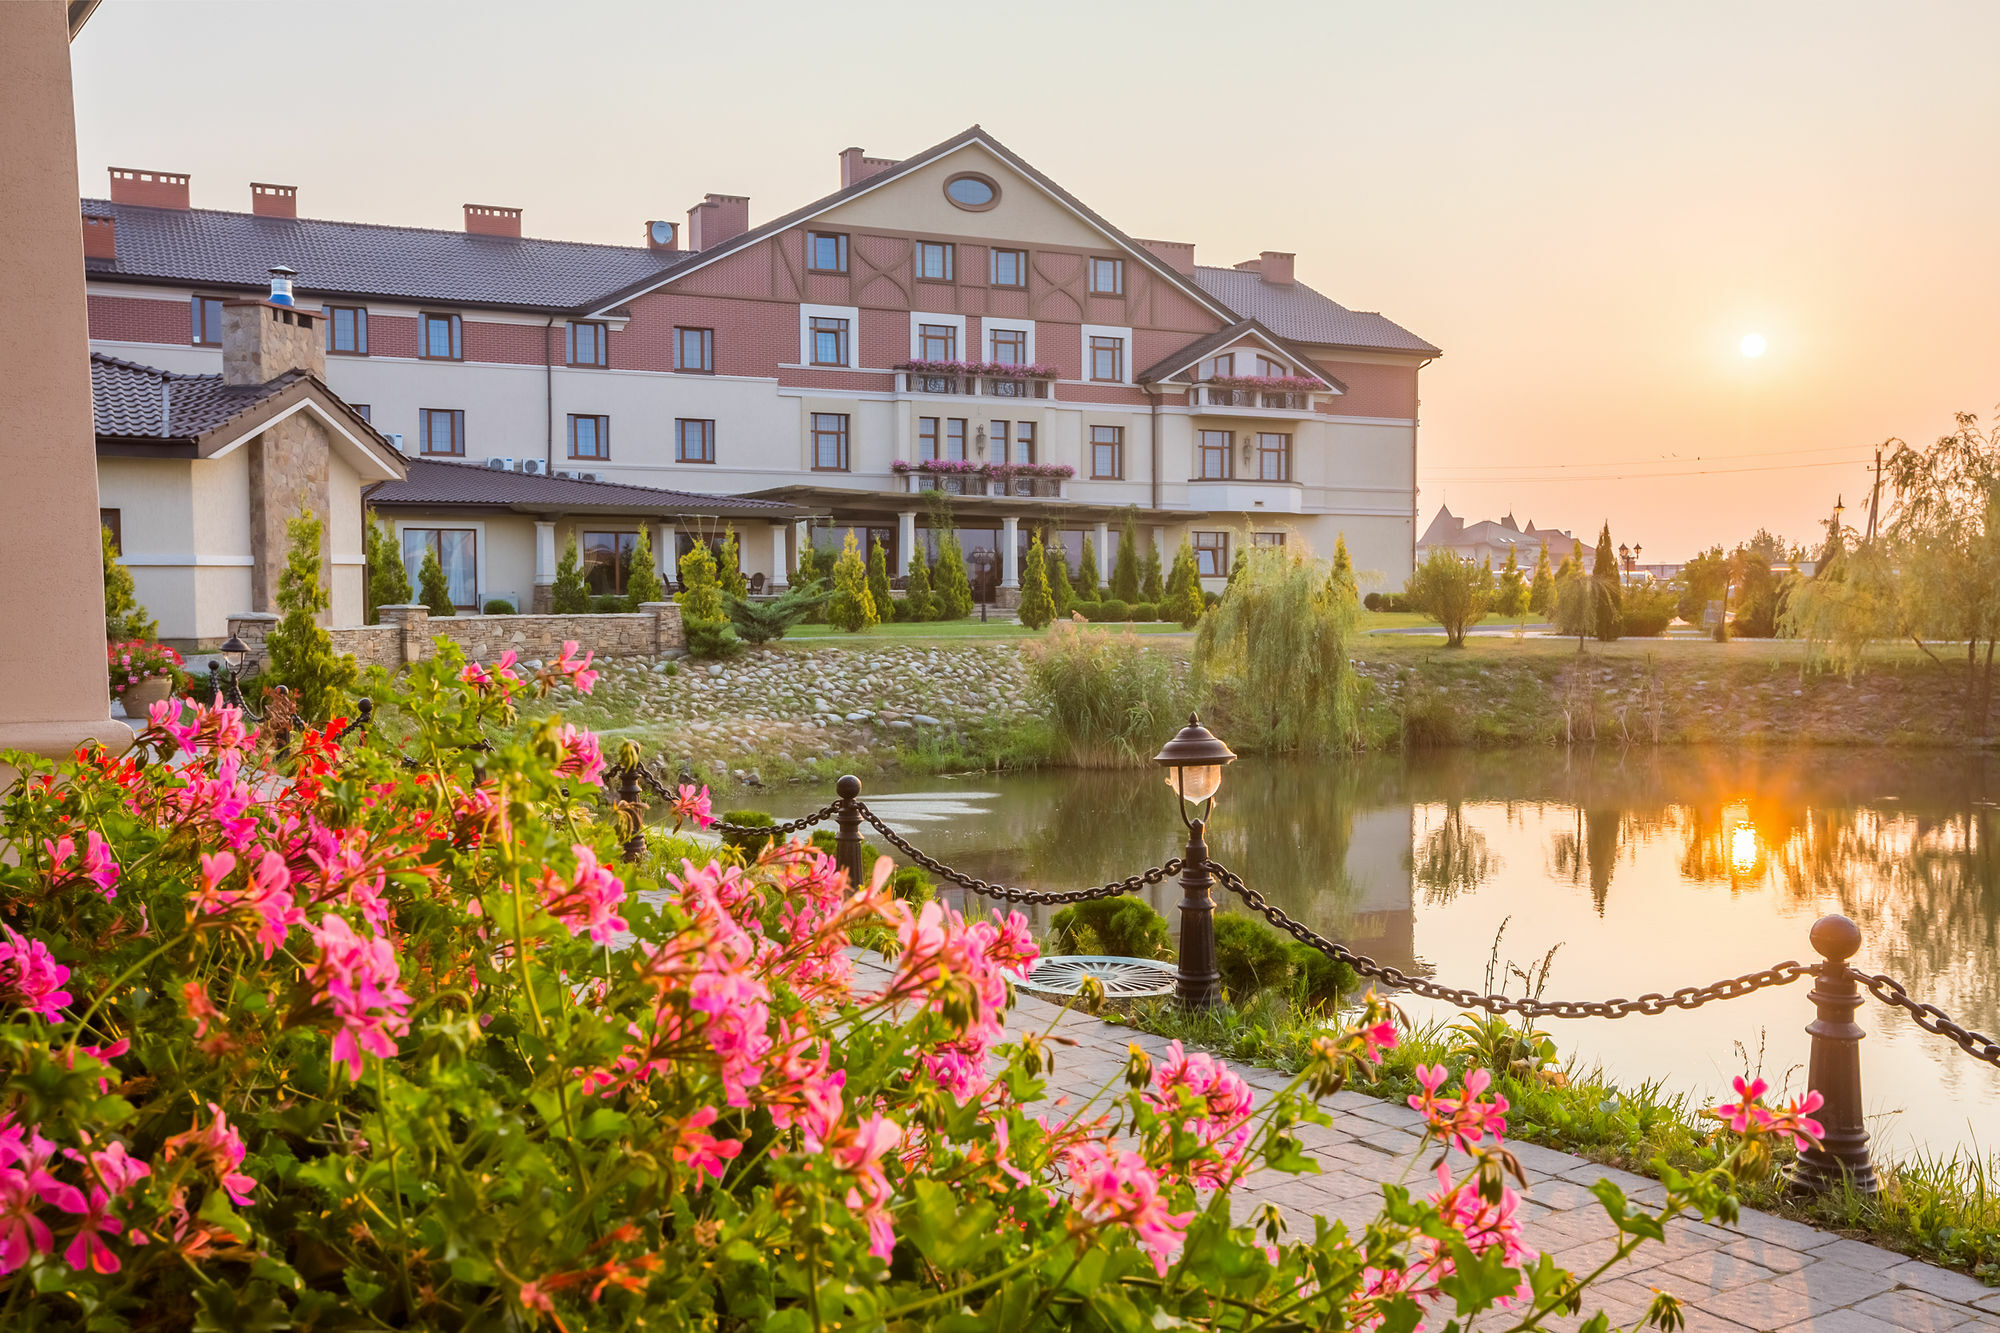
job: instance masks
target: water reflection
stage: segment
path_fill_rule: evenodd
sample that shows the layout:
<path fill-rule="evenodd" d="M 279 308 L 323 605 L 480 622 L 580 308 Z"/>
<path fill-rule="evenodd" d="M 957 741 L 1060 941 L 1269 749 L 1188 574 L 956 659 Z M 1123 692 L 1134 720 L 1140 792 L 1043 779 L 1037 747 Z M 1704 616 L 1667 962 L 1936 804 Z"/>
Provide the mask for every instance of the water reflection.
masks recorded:
<path fill-rule="evenodd" d="M 1819 913 L 1841 910 L 1863 927 L 1862 965 L 1894 974 L 1972 1027 L 1989 1032 L 2000 1026 L 2000 859 L 1994 850 L 2000 770 L 1993 759 L 1816 750 L 1751 753 L 1672 751 L 1587 756 L 1545 752 L 1462 753 L 1315 764 L 1246 760 L 1230 768 L 1210 831 L 1212 853 L 1296 917 L 1382 961 L 1477 986 L 1500 923 L 1511 919 L 1505 951 L 1525 961 L 1562 942 L 1549 993 L 1584 998 L 1673 989 L 1807 955 L 1806 928 Z M 1170 796 L 1151 772 L 1062 773 L 970 779 L 961 793 L 982 814 L 923 827 L 921 841 L 979 876 L 1044 888 L 1075 888 L 1116 879 L 1176 854 L 1184 835 Z M 1732 1045 L 1769 1039 L 1768 1073 L 1780 1074 L 1805 1059 L 1803 986 L 1662 1018 L 1558 1025 L 1557 1038 L 1626 1077 L 1667 1077 L 1678 1085 L 1722 1086 L 1739 1067 Z M 1896 1117 L 1877 1126 L 1896 1142 L 1960 1143 L 2000 1105 L 2000 1076 L 1887 1010 L 1866 1010 L 1870 1104 Z M 1168 880 L 1145 895 L 1173 920 L 1179 885 Z"/>

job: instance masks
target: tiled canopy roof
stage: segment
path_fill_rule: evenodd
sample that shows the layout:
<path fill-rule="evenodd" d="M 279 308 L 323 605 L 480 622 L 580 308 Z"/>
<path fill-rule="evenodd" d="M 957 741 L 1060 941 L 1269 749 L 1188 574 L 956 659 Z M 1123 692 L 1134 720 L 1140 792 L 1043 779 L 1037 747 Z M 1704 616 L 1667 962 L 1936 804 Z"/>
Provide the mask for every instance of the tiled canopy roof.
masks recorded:
<path fill-rule="evenodd" d="M 1281 284 L 1264 281 L 1256 271 L 1197 266 L 1193 279 L 1202 289 L 1240 314 L 1258 321 L 1282 338 L 1316 345 L 1416 352 L 1440 356 L 1440 349 L 1377 313 L 1351 311 L 1302 283 Z"/>
<path fill-rule="evenodd" d="M 219 375 L 178 375 L 93 352 L 91 366 L 95 427 L 98 437 L 187 443 L 217 428 L 310 377 L 301 371 L 288 372 L 260 386 L 226 386 Z"/>
<path fill-rule="evenodd" d="M 1314 367 L 1309 358 L 1254 319 L 1244 319 L 1229 327 L 1194 341 L 1137 374 L 1136 378 L 1141 384 L 1156 383 L 1184 371 L 1251 334 L 1261 335 L 1267 344 L 1298 362 L 1297 370 L 1306 377 L 1319 380 L 1341 393 L 1348 391 L 1345 383 Z"/>
<path fill-rule="evenodd" d="M 469 463 L 423 458 L 408 459 L 406 480 L 382 484 L 368 495 L 369 504 L 386 507 L 482 506 L 529 512 L 566 512 L 589 511 L 756 518 L 782 521 L 808 512 L 790 504 L 730 495 L 702 494 L 619 483 L 585 481 L 546 475 L 536 476 Z"/>
<path fill-rule="evenodd" d="M 686 252 L 310 219 L 292 219 L 213 210 L 151 208 L 84 199 L 84 213 L 114 217 L 117 259 L 87 259 L 86 276 L 96 279 L 154 279 L 241 289 L 266 289 L 269 267 L 282 264 L 298 270 L 301 295 L 351 295 L 493 307 L 567 309 L 662 272 L 689 257 Z"/>

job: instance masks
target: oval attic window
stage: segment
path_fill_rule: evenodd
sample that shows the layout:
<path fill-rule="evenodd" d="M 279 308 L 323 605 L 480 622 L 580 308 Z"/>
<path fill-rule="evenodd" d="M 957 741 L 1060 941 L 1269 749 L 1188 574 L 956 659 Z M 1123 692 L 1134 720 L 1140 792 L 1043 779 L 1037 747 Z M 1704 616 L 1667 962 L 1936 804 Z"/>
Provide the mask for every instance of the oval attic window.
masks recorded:
<path fill-rule="evenodd" d="M 988 178 L 975 174 L 963 174 L 953 177 L 945 183 L 944 191 L 951 202 L 962 209 L 981 211 L 993 207 L 997 202 L 999 195 L 998 187 Z"/>

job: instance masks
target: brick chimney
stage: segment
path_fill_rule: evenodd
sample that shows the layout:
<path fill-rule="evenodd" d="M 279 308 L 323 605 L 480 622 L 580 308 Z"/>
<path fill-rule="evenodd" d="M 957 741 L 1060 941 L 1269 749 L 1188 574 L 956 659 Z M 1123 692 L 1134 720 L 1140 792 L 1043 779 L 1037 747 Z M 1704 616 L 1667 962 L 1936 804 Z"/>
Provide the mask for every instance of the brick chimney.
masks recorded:
<path fill-rule="evenodd" d="M 839 156 L 841 168 L 841 188 L 845 189 L 880 173 L 895 164 L 895 159 L 865 157 L 864 150 L 858 147 L 849 147 L 842 150 Z"/>
<path fill-rule="evenodd" d="M 116 260 L 117 256 L 115 234 L 115 218 L 107 214 L 97 215 L 83 213 L 82 218 L 84 256 L 88 259 Z"/>
<path fill-rule="evenodd" d="M 465 232 L 472 234 L 517 238 L 521 236 L 521 209 L 500 206 L 469 204 L 463 205 Z"/>
<path fill-rule="evenodd" d="M 296 202 L 297 186 L 252 182 L 250 186 L 252 211 L 254 215 L 285 218 L 297 218 Z"/>
<path fill-rule="evenodd" d="M 1169 241 L 1140 239 L 1136 242 L 1178 272 L 1191 277 L 1195 271 L 1194 244 Z"/>
<path fill-rule="evenodd" d="M 691 250 L 703 250 L 716 247 L 748 231 L 748 197 L 709 193 L 703 202 L 688 210 L 688 245 Z"/>
<path fill-rule="evenodd" d="M 302 310 L 291 303 L 291 271 L 281 266 L 273 268 L 273 296 L 263 300 L 242 299 L 223 302 L 223 382 L 231 386 L 259 386 L 291 370 L 305 370 L 323 379 L 325 372 L 324 332 L 319 326 L 320 312 Z"/>
<path fill-rule="evenodd" d="M 673 252 L 680 250 L 680 224 L 672 221 L 654 220 L 646 224 L 646 243 L 648 248 L 655 251 Z"/>
<path fill-rule="evenodd" d="M 1294 253 L 1265 251 L 1261 253 L 1258 270 L 1261 281 L 1285 286 L 1294 285 Z"/>
<path fill-rule="evenodd" d="M 188 174 L 113 167 L 109 169 L 111 199 L 112 203 L 158 208 L 188 210 L 190 206 Z"/>

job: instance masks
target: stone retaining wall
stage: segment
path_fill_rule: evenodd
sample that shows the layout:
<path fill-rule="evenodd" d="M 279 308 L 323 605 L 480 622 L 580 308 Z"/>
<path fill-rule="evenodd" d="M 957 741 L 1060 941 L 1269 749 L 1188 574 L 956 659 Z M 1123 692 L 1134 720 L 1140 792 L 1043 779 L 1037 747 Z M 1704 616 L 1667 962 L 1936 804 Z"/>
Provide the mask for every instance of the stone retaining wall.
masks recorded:
<path fill-rule="evenodd" d="M 569 614 L 432 617 L 421 603 L 378 607 L 382 624 L 330 629 L 334 652 L 352 654 L 363 668 L 376 664 L 392 671 L 432 656 L 439 637 L 457 644 L 472 660 L 491 661 L 510 648 L 522 659 L 551 660 L 559 656 L 566 640 L 601 657 L 657 656 L 686 650 L 680 607 L 673 602 L 644 603 L 638 612 L 627 614 Z M 279 618 L 266 614 L 242 614 L 229 617 L 229 632 L 240 638 L 255 657 L 267 658 L 263 642 Z"/>

